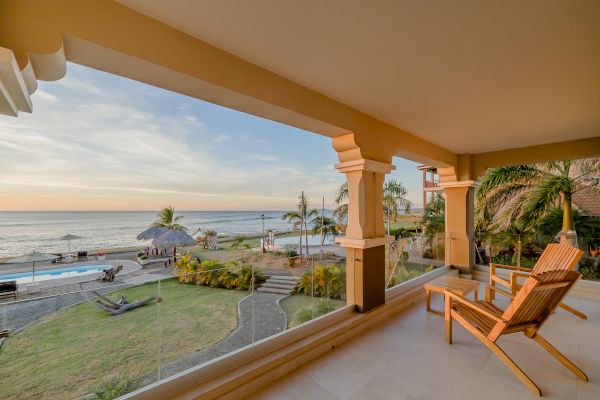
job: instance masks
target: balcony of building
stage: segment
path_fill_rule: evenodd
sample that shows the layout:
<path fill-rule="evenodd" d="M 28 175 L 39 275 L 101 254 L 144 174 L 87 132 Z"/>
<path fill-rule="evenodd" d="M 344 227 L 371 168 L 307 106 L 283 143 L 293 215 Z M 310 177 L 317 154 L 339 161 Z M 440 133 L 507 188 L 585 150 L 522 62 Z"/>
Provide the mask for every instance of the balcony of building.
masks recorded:
<path fill-rule="evenodd" d="M 592 2 L 559 1 L 550 5 L 510 1 L 492 5 L 398 1 L 375 6 L 369 2 L 333 1 L 329 7 L 320 2 L 228 2 L 68 0 L 0 2 L 0 113 L 15 116 L 33 110 L 31 98 L 39 80 L 61 80 L 70 61 L 327 136 L 340 162 L 334 167 L 347 178 L 348 188 L 348 222 L 344 238 L 346 278 L 342 304 L 336 310 L 290 329 L 285 327 L 257 339 L 254 328 L 265 321 L 249 319 L 246 340 L 232 351 L 217 352 L 210 360 L 200 357 L 171 370 L 159 351 L 139 362 L 149 369 L 147 384 L 123 397 L 132 399 L 298 398 L 348 399 L 379 398 L 530 398 L 528 390 L 475 339 L 456 326 L 454 345 L 444 344 L 444 317 L 424 310 L 422 285 L 446 272 L 487 281 L 487 268 L 478 266 L 473 216 L 475 185 L 488 168 L 600 156 L 598 109 L 600 52 L 590 50 L 600 47 L 599 4 Z M 501 344 L 538 383 L 546 397 L 561 399 L 597 398 L 600 348 L 595 337 L 600 333 L 597 301 L 600 291 L 595 282 L 580 282 L 566 300 L 588 314 L 588 321 L 559 310 L 543 328 L 548 338 L 590 376 L 590 382 L 579 382 L 538 347 L 517 334 L 501 339 Z M 409 267 L 388 276 L 386 260 L 390 238 L 385 234 L 382 201 L 384 176 L 394 169 L 393 156 L 425 164 L 422 192 L 443 191 L 445 198 L 444 233 L 437 243 L 439 263 L 427 265 L 412 276 Z M 176 310 L 169 310 L 168 284 L 160 278 L 148 284 L 148 292 L 166 302 L 153 315 L 157 332 L 209 328 L 196 321 L 182 324 Z M 86 325 L 74 317 L 66 326 L 86 333 Z M 164 344 L 157 333 L 149 342 L 158 351 Z M 252 317 L 255 292 L 251 291 L 246 310 Z M 389 286 L 395 274 L 412 279 Z M 45 350 L 32 339 L 30 349 Z M 434 297 L 434 308 L 441 309 L 440 298 Z M 135 358 L 124 345 L 122 354 Z M 197 344 L 185 342 L 178 349 Z"/>

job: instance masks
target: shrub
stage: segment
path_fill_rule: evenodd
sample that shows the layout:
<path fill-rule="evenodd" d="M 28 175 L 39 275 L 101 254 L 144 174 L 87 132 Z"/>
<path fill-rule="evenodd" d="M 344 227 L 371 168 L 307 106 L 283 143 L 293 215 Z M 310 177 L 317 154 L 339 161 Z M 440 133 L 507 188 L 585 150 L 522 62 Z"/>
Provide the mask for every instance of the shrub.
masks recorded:
<path fill-rule="evenodd" d="M 422 258 L 427 259 L 433 259 L 433 251 L 431 248 L 427 248 L 423 251 L 422 256 Z"/>
<path fill-rule="evenodd" d="M 194 261 L 190 261 L 190 255 L 185 255 L 180 258 L 176 265 L 178 273 L 178 278 L 180 283 L 191 284 L 230 289 L 247 290 L 251 288 L 252 283 L 253 269 L 254 271 L 254 281 L 255 285 L 264 282 L 266 278 L 259 269 L 254 269 L 250 264 L 241 264 L 237 262 L 230 262 L 222 263 L 218 260 L 206 260 L 200 263 Z"/>
<path fill-rule="evenodd" d="M 414 232 L 406 228 L 399 227 L 399 228 L 390 229 L 390 235 L 395 237 L 396 241 L 400 238 L 406 238 L 410 237 L 414 235 Z"/>
<path fill-rule="evenodd" d="M 305 273 L 301 276 L 299 291 L 304 293 L 307 295 L 312 295 L 320 297 L 325 297 L 335 299 L 343 299 L 345 288 L 345 271 L 341 268 L 337 266 L 330 266 L 316 265 L 313 270 Z"/>
<path fill-rule="evenodd" d="M 595 259 L 590 257 L 586 257 L 581 259 L 579 263 L 579 271 L 584 279 L 591 280 L 600 279 L 600 263 Z"/>
<path fill-rule="evenodd" d="M 91 389 L 95 393 L 88 399 L 99 400 L 112 400 L 138 389 L 143 383 L 140 379 L 119 375 L 104 382 Z"/>
<path fill-rule="evenodd" d="M 288 258 L 297 257 L 298 255 L 298 250 L 297 252 L 298 246 L 299 245 L 292 243 L 288 243 L 283 246 L 284 250 L 285 253 Z"/>
<path fill-rule="evenodd" d="M 312 319 L 328 313 L 335 310 L 336 306 L 328 299 L 319 299 L 318 303 L 315 305 L 314 309 L 310 307 L 298 310 L 295 314 L 289 326 L 296 326 L 308 321 Z"/>

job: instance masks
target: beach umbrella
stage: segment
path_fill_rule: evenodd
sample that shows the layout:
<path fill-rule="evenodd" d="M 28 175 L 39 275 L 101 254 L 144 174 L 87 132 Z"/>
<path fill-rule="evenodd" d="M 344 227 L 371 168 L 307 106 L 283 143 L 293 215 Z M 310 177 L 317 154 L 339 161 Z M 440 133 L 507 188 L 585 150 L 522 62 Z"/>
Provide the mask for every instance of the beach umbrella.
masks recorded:
<path fill-rule="evenodd" d="M 58 239 L 60 240 L 65 241 L 68 241 L 68 250 L 70 253 L 70 244 L 71 240 L 81 239 L 82 237 L 80 236 L 69 234 L 65 235 Z"/>
<path fill-rule="evenodd" d="M 42 253 L 34 252 L 21 256 L 9 259 L 3 262 L 6 263 L 32 263 L 32 282 L 36 281 L 35 280 L 35 263 L 43 261 L 50 261 L 59 258 L 59 256 L 51 254 Z"/>
<path fill-rule="evenodd" d="M 186 232 L 182 230 L 170 229 L 172 230 L 168 230 L 153 240 L 152 244 L 156 246 L 167 247 L 173 247 L 175 252 L 176 247 L 180 246 L 181 247 L 193 246 L 197 244 L 196 240 L 192 237 Z"/>
<path fill-rule="evenodd" d="M 164 227 L 150 227 L 142 232 L 137 236 L 137 240 L 150 240 L 155 239 L 167 231 L 168 229 Z"/>

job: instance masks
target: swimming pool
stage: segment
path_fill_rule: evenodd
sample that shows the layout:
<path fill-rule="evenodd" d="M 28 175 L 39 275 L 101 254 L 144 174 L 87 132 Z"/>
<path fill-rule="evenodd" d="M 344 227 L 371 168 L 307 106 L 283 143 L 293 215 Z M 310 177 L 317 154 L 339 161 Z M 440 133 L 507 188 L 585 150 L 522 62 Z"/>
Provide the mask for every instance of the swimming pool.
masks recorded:
<path fill-rule="evenodd" d="M 90 265 L 69 267 L 43 270 L 36 270 L 35 277 L 36 282 L 56 279 L 73 277 L 98 273 L 102 272 L 102 270 L 112 268 L 112 265 L 104 264 L 106 265 Z M 11 281 L 16 280 L 18 284 L 29 283 L 33 282 L 33 275 L 31 270 L 27 272 L 8 274 L 0 274 L 0 282 L 5 281 Z"/>

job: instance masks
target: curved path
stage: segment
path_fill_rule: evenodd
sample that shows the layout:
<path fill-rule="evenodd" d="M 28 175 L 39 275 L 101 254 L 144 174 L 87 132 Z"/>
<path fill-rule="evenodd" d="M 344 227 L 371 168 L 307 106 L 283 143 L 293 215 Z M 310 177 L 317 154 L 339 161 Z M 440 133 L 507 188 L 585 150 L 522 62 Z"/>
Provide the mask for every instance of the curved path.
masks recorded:
<path fill-rule="evenodd" d="M 238 325 L 235 331 L 220 342 L 187 358 L 176 361 L 161 368 L 160 378 L 164 378 L 201 364 L 283 331 L 287 328 L 287 316 L 279 304 L 279 300 L 289 295 L 262 293 L 255 293 L 244 298 L 238 304 Z"/>

